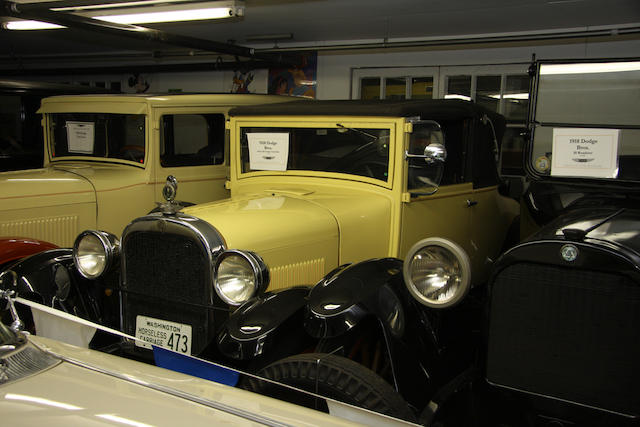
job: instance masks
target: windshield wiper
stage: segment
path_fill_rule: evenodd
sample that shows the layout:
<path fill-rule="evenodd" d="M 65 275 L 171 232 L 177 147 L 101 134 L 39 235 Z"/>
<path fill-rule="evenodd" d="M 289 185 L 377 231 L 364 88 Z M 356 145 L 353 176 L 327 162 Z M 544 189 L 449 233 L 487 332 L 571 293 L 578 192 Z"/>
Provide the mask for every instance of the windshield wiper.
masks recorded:
<path fill-rule="evenodd" d="M 344 125 L 337 123 L 336 126 L 343 129 L 349 130 L 368 137 L 372 138 L 374 140 L 370 142 L 372 142 L 378 139 L 378 136 L 371 134 L 360 129 L 345 127 Z"/>

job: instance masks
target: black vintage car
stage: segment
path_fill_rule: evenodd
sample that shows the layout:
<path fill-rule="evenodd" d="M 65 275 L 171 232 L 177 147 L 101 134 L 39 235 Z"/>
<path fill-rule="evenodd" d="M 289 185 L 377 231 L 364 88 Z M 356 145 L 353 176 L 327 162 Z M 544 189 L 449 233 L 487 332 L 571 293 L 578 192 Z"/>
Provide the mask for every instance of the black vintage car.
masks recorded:
<path fill-rule="evenodd" d="M 495 263 L 488 286 L 476 286 L 462 298 L 450 299 L 468 281 L 469 269 L 465 251 L 446 239 L 425 239 L 411 249 L 404 261 L 392 258 L 371 260 L 337 269 L 312 288 L 299 288 L 268 294 L 244 304 L 232 315 L 219 336 L 219 349 L 265 378 L 427 425 L 438 422 L 456 425 L 564 426 L 639 425 L 640 413 L 640 173 L 640 60 L 569 62 L 538 62 L 533 65 L 528 153 L 525 162 L 530 182 L 523 198 L 522 233 L 534 232 L 509 250 Z M 247 377 L 244 387 L 283 398 L 290 398 L 288 389 Z"/>
<path fill-rule="evenodd" d="M 640 414 L 640 233 L 640 63 L 636 60 L 577 62 L 541 62 L 536 64 L 530 125 L 531 139 L 526 167 L 532 182 L 524 199 L 528 208 L 525 223 L 542 225 L 538 232 L 504 254 L 495 266 L 490 285 L 486 377 L 490 384 L 526 398 L 528 410 L 547 419 L 558 419 L 557 425 L 637 425 Z"/>

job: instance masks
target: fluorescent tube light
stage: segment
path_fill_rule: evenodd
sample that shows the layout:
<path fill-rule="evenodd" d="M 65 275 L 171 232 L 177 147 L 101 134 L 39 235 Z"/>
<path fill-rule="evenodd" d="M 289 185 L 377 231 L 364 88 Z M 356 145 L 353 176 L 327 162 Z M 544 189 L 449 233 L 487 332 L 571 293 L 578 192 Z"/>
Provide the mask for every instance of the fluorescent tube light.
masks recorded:
<path fill-rule="evenodd" d="M 67 7 L 53 8 L 50 10 L 57 11 L 81 11 L 85 10 L 108 9 L 131 7 L 150 6 L 159 5 L 173 5 L 185 1 L 190 1 L 188 0 L 175 0 L 171 1 L 159 0 L 143 0 L 139 1 L 135 1 L 112 4 L 113 3 L 108 3 L 91 5 L 71 6 Z"/>
<path fill-rule="evenodd" d="M 93 16 L 94 19 L 110 22 L 124 24 L 142 24 L 149 23 L 172 22 L 215 19 L 226 18 L 236 16 L 233 8 L 223 7 L 225 8 L 213 8 L 169 11 L 141 13 L 97 16 Z"/>
<path fill-rule="evenodd" d="M 501 96 L 500 94 L 493 94 L 489 95 L 490 98 L 499 99 L 503 98 L 504 99 L 512 99 L 525 100 L 529 98 L 529 97 L 528 93 L 514 93 L 512 94 L 505 94 Z"/>
<path fill-rule="evenodd" d="M 178 2 L 173 3 L 161 2 L 157 0 L 149 0 L 147 1 L 136 1 L 118 4 L 100 5 L 93 5 L 52 9 L 56 11 L 73 11 L 80 15 L 98 20 L 122 24 L 140 24 L 218 19 L 244 16 L 244 1 L 186 3 Z M 12 30 L 25 30 L 66 28 L 63 26 L 37 21 L 20 20 L 22 21 L 9 21 L 4 23 L 4 28 Z"/>
<path fill-rule="evenodd" d="M 605 63 L 589 63 L 567 64 L 542 64 L 540 68 L 540 75 L 546 75 L 573 74 L 605 73 L 611 72 L 640 71 L 640 62 L 609 62 Z"/>
<path fill-rule="evenodd" d="M 448 94 L 444 96 L 444 99 L 458 99 L 467 101 L 471 101 L 472 100 L 471 97 L 463 95 L 455 94 Z"/>
<path fill-rule="evenodd" d="M 52 29 L 65 28 L 65 27 L 55 24 L 45 22 L 29 20 L 22 20 L 18 21 L 9 21 L 4 23 L 3 27 L 8 30 L 33 30 Z"/>

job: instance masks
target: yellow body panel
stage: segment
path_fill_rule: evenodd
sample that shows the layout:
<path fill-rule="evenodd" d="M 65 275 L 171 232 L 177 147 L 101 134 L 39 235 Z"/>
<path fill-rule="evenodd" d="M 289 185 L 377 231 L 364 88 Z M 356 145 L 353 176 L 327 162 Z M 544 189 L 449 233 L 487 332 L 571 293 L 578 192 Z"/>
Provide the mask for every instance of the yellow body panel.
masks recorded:
<path fill-rule="evenodd" d="M 518 206 L 498 194 L 496 186 L 477 190 L 469 183 L 440 187 L 434 195 L 411 198 L 406 191 L 407 163 L 403 158 L 411 128 L 403 117 L 316 117 L 282 116 L 270 117 L 231 117 L 231 169 L 230 177 L 231 199 L 186 209 L 185 212 L 205 220 L 217 228 L 230 248 L 254 251 L 263 257 L 272 273 L 270 290 L 301 284 L 312 284 L 338 265 L 387 256 L 404 257 L 411 246 L 425 237 L 444 237 L 459 243 L 471 257 L 476 278 L 486 276 L 489 259 L 498 255 L 501 243 Z M 337 122 L 344 127 L 389 129 L 389 166 L 387 182 L 367 177 L 338 173 L 293 170 L 283 171 L 252 171 L 243 173 L 239 145 L 241 128 L 335 127 Z"/>
<path fill-rule="evenodd" d="M 90 183 L 78 175 L 54 168 L 48 168 L 25 171 L 4 172 L 0 174 L 0 236 L 23 236 L 47 241 L 60 245 L 70 246 L 80 231 L 96 227 L 96 194 Z"/>
<path fill-rule="evenodd" d="M 156 207 L 156 202 L 163 202 L 161 192 L 168 175 L 174 175 L 180 181 L 180 200 L 190 203 L 200 203 L 229 197 L 229 191 L 223 186 L 229 171 L 228 161 L 218 165 L 163 167 L 160 162 L 160 120 L 164 114 L 214 113 L 226 115 L 229 109 L 238 105 L 287 101 L 288 97 L 256 95 L 212 94 L 158 96 L 138 95 L 90 95 L 58 96 L 43 99 L 40 111 L 44 116 L 45 129 L 49 126 L 48 113 L 91 113 L 146 114 L 145 158 L 144 163 L 112 158 L 99 159 L 79 156 L 54 159 L 50 152 L 51 136 L 45 131 L 45 161 L 43 169 L 0 173 L 0 235 L 29 237 L 45 240 L 61 246 L 71 246 L 77 235 L 85 229 L 101 229 L 119 236 L 132 219 L 144 215 Z"/>

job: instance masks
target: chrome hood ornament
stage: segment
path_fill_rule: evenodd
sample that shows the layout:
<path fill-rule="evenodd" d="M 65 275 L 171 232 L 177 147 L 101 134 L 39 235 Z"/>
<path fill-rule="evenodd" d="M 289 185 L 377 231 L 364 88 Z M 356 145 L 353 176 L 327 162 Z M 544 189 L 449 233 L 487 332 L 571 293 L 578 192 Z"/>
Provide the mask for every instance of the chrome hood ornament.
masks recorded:
<path fill-rule="evenodd" d="M 166 215 L 171 215 L 175 214 L 181 210 L 183 206 L 180 202 L 175 200 L 176 194 L 177 196 L 178 182 L 174 176 L 170 175 L 167 177 L 165 185 L 162 191 L 163 196 L 166 202 L 162 203 L 157 203 L 158 205 L 159 211 Z"/>
<path fill-rule="evenodd" d="M 0 273 L 0 302 L 4 300 L 6 304 L 4 308 L 8 310 L 13 320 L 12 323 L 9 328 L 15 332 L 21 332 L 25 330 L 25 325 L 20 318 L 15 306 L 14 299 L 16 295 L 15 287 L 17 289 L 17 274 L 12 270 L 8 270 Z"/>

